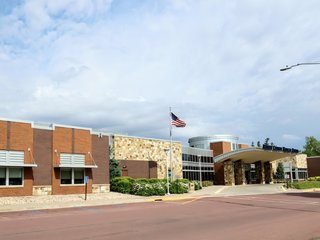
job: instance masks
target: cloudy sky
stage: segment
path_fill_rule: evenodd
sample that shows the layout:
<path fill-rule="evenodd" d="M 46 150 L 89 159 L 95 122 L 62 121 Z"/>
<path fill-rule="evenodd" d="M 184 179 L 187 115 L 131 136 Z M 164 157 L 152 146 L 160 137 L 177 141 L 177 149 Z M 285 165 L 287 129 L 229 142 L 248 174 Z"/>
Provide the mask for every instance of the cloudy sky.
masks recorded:
<path fill-rule="evenodd" d="M 187 128 L 174 129 L 174 139 L 186 142 L 189 137 L 218 134 L 234 134 L 240 136 L 240 142 L 249 143 L 267 138 L 280 146 L 303 148 L 305 135 L 320 138 L 320 65 L 302 66 L 283 72 L 278 71 L 282 67 L 302 62 L 320 62 L 320 0 L 270 0 L 266 1 L 252 0 L 141 0 L 0 0 L 0 117 L 43 122 L 75 125 L 103 129 L 108 132 L 169 139 L 169 106 L 174 113 L 187 122 Z"/>

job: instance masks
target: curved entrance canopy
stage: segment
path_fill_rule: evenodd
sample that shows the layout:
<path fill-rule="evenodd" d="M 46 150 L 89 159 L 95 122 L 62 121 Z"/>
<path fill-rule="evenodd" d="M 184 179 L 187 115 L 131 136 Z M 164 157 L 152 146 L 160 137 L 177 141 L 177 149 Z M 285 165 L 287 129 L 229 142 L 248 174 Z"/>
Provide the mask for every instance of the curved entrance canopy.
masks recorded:
<path fill-rule="evenodd" d="M 296 155 L 299 153 L 295 152 L 283 151 L 278 151 L 268 150 L 256 147 L 252 147 L 250 148 L 246 148 L 240 149 L 230 152 L 225 153 L 213 158 L 214 162 L 218 163 L 222 163 L 226 161 L 230 161 L 234 162 L 240 160 L 241 160 L 245 163 L 253 163 L 259 161 L 264 162 L 268 162 L 287 157 L 291 157 Z"/>
<path fill-rule="evenodd" d="M 271 183 L 273 182 L 273 178 L 271 162 L 275 160 L 287 157 L 292 157 L 298 154 L 300 152 L 295 149 L 284 148 L 271 146 L 263 146 L 263 148 L 253 147 L 240 149 L 222 154 L 214 158 L 213 159 L 215 163 L 215 183 L 225 185 L 236 185 L 256 183 L 260 184 Z"/>

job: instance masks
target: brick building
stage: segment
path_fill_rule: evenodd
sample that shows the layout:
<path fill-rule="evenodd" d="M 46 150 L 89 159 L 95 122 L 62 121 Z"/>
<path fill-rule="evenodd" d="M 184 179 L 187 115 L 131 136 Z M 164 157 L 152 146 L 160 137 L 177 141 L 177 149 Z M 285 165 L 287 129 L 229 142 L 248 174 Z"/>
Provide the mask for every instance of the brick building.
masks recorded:
<path fill-rule="evenodd" d="M 308 174 L 309 178 L 310 177 L 320 176 L 320 156 L 313 156 L 311 157 L 307 157 Z"/>
<path fill-rule="evenodd" d="M 48 194 L 69 194 L 84 193 L 85 179 L 88 178 L 88 193 L 109 191 L 109 137 L 100 133 L 95 133 L 89 128 L 85 128 L 55 124 L 39 124 L 34 122 L 0 119 L 0 196 L 14 196 Z"/>
<path fill-rule="evenodd" d="M 305 160 L 305 156 L 298 156 L 298 150 L 267 145 L 263 145 L 262 147 L 250 147 L 246 144 L 242 144 L 238 143 L 239 137 L 232 135 L 213 135 L 211 136 L 202 136 L 190 138 L 189 143 L 190 147 L 193 147 L 211 150 L 213 154 L 214 176 L 214 182 L 218 185 L 236 185 L 258 183 L 258 184 L 273 183 L 273 172 L 272 163 L 280 159 L 284 159 L 288 162 L 296 163 L 295 165 L 290 164 L 296 168 L 291 167 L 290 172 L 293 179 L 305 179 L 307 175 L 306 172 Z"/>

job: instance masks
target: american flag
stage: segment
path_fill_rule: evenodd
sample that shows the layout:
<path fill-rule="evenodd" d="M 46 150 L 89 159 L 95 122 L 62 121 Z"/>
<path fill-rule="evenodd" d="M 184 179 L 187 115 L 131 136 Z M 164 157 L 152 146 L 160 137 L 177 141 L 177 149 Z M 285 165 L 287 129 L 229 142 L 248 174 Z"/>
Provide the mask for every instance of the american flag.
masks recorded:
<path fill-rule="evenodd" d="M 171 123 L 171 125 L 178 127 L 185 127 L 186 125 L 186 124 L 183 120 L 179 119 L 176 115 L 171 112 L 171 120 L 172 118 Z"/>

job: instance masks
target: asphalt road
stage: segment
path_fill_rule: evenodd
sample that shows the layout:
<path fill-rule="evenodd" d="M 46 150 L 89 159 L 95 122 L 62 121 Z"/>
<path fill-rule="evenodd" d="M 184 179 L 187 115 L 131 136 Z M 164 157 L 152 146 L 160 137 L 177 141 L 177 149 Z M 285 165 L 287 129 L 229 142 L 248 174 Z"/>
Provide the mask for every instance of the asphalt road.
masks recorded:
<path fill-rule="evenodd" d="M 34 239 L 56 240 L 61 239 L 105 239 L 119 240 L 124 239 L 150 240 L 165 239 L 182 239 L 186 240 L 219 239 L 275 239 L 279 240 L 284 239 L 297 240 L 310 239 L 320 239 L 320 193 L 289 193 L 285 194 L 257 195 L 196 198 L 179 201 L 169 201 L 115 205 L 53 210 L 43 210 L 0 214 L 0 239 Z"/>

